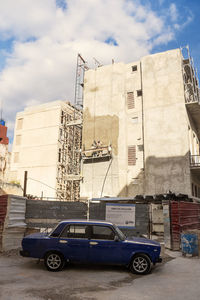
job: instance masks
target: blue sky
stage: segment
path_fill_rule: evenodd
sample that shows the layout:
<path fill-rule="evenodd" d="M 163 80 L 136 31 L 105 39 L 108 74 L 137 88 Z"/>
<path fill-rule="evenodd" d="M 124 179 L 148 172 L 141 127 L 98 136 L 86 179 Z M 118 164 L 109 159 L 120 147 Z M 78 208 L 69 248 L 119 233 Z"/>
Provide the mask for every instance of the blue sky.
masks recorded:
<path fill-rule="evenodd" d="M 189 45 L 191 54 L 194 59 L 195 65 L 200 72 L 200 38 L 199 34 L 200 22 L 200 1 L 196 0 L 187 1 L 183 0 L 172 1 L 168 0 L 68 0 L 1 0 L 0 5 L 0 101 L 3 101 L 3 115 L 9 129 L 9 136 L 12 141 L 16 113 L 29 106 L 52 101 L 59 99 L 73 102 L 77 53 L 81 53 L 84 58 L 88 63 L 89 67 L 94 67 L 94 57 L 103 64 L 110 64 L 113 58 L 116 62 L 124 61 L 126 63 L 135 61 L 146 55 L 167 50 Z"/>

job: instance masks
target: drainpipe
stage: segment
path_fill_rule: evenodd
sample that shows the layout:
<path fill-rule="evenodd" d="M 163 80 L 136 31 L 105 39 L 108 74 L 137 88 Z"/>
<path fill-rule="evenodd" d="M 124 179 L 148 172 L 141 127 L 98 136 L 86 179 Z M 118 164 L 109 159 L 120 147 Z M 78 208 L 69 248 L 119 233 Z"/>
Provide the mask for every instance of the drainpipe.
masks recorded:
<path fill-rule="evenodd" d="M 140 70 L 141 86 L 142 94 L 141 98 L 142 102 L 142 134 L 143 150 L 143 173 L 144 171 L 143 176 L 144 174 L 143 179 L 143 195 L 145 190 L 145 188 L 144 190 L 145 180 L 145 151 L 144 136 L 144 107 L 143 92 L 143 84 L 142 75 L 143 77 L 142 70 L 142 64 L 140 61 Z"/>

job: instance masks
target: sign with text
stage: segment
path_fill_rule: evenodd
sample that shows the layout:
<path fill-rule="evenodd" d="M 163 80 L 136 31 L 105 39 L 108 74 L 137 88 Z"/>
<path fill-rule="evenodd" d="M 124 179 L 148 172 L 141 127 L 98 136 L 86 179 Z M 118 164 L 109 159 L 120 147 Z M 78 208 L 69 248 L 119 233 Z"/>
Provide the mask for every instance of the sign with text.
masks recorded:
<path fill-rule="evenodd" d="M 123 204 L 107 203 L 106 206 L 106 221 L 112 222 L 113 223 L 120 227 L 127 227 L 131 228 L 135 227 L 135 205 L 133 204 Z"/>

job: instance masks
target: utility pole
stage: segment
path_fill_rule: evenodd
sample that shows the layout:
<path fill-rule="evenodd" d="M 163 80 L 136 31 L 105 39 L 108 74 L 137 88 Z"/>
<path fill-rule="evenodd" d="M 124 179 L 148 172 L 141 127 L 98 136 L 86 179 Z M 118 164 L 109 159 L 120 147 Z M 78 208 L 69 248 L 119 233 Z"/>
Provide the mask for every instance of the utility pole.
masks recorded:
<path fill-rule="evenodd" d="M 26 197 L 27 183 L 27 179 L 28 171 L 25 171 L 24 174 L 24 184 L 23 193 L 23 197 Z"/>

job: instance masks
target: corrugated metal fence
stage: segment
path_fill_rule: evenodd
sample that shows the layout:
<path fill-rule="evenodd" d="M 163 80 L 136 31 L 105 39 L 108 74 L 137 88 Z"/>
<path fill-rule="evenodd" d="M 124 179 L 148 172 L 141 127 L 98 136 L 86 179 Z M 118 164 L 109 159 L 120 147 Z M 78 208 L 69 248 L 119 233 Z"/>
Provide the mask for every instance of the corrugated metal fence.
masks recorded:
<path fill-rule="evenodd" d="M 25 219 L 26 203 L 26 198 L 16 196 L 12 195 L 5 195 L 1 196 L 0 197 L 0 250 L 7 250 L 19 248 L 21 243 L 21 239 L 22 239 L 25 233 L 26 227 Z"/>
<path fill-rule="evenodd" d="M 179 250 L 180 248 L 180 236 L 183 231 L 187 230 L 196 229 L 200 229 L 200 204 L 198 203 L 186 202 L 179 202 L 171 201 L 170 206 L 171 228 L 171 249 L 175 250 Z"/>

